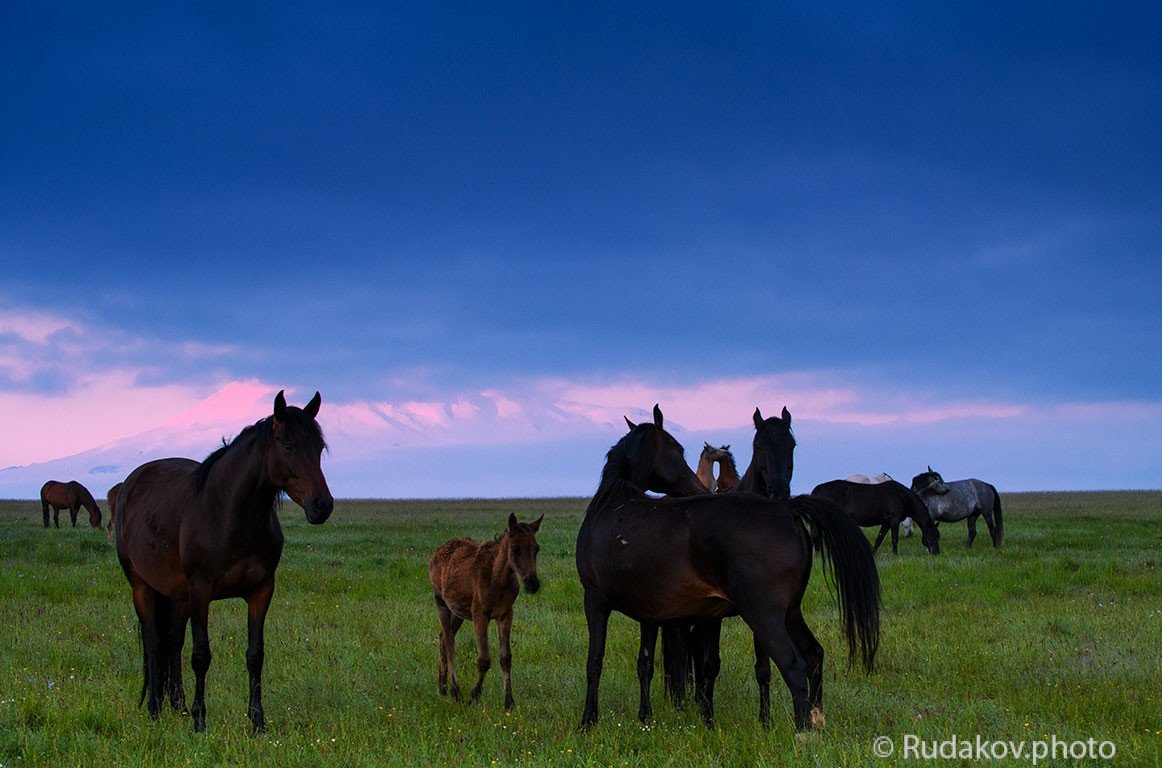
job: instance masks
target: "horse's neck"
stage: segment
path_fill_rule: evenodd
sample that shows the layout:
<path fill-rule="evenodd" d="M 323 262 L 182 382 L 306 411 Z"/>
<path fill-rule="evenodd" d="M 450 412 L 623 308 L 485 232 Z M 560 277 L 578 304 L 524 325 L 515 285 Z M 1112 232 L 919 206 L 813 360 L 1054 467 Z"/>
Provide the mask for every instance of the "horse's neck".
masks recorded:
<path fill-rule="evenodd" d="M 257 524 L 266 524 L 279 492 L 267 475 L 261 447 L 252 439 L 226 452 L 211 468 L 202 493 L 213 498 L 215 502 L 207 505 L 220 518 L 242 524 L 249 522 Z"/>
<path fill-rule="evenodd" d="M 700 457 L 699 463 L 695 474 L 705 487 L 713 492 L 714 488 L 715 480 L 713 472 L 713 466 L 714 462 L 705 451 Z"/>
<path fill-rule="evenodd" d="M 513 575 L 513 570 L 508 555 L 508 534 L 506 533 L 494 541 L 483 544 L 485 548 L 495 545 L 495 552 L 493 552 L 490 560 L 489 581 L 492 586 L 501 586 L 506 582 L 510 581 Z"/>
<path fill-rule="evenodd" d="M 720 490 L 725 491 L 729 490 L 738 483 L 740 479 L 732 456 L 727 458 L 718 460 L 719 468 L 719 473 L 717 481 Z"/>
<path fill-rule="evenodd" d="M 758 476 L 758 472 L 753 459 L 751 463 L 735 485 L 733 490 L 755 493 L 762 493 L 766 490 L 759 487 Z"/>

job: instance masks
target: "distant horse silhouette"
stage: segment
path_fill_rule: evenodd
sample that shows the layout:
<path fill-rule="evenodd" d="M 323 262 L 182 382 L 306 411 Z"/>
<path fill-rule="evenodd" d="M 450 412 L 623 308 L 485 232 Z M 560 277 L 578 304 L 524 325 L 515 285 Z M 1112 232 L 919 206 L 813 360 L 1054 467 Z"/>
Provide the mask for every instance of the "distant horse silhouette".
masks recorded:
<path fill-rule="evenodd" d="M 856 474 L 845 477 L 846 481 L 864 484 L 878 484 L 890 481 L 894 479 L 884 471 L 870 477 L 862 474 Z M 900 527 L 905 537 L 911 537 L 914 532 L 914 526 L 912 518 L 909 516 L 903 520 Z"/>
<path fill-rule="evenodd" d="M 477 665 L 478 678 L 471 694 L 471 700 L 479 699 L 485 675 L 491 666 L 487 629 L 490 621 L 496 621 L 500 649 L 499 656 L 504 686 L 504 707 L 510 711 L 514 705 L 511 682 L 511 659 L 510 636 L 513 619 L 513 605 L 519 593 L 518 579 L 529 593 L 536 593 L 540 586 L 537 570 L 537 554 L 540 548 L 535 538 L 544 515 L 530 523 L 518 523 L 516 516 L 510 513 L 507 530 L 492 541 L 479 543 L 467 538 L 454 538 L 441 545 L 430 558 L 429 571 L 441 628 L 438 673 L 438 689 L 441 696 L 447 694 L 450 676 L 452 699 L 459 701 L 460 691 L 455 664 L 455 637 L 464 620 L 472 621 L 478 652 Z"/>
<path fill-rule="evenodd" d="M 107 531 L 107 539 L 112 541 L 115 516 L 115 508 L 116 498 L 122 486 L 122 483 L 117 483 L 107 492 L 107 505 L 109 512 L 109 517 Z"/>
<path fill-rule="evenodd" d="M 750 493 L 707 494 L 684 460 L 681 446 L 663 427 L 662 411 L 655 405 L 653 424 L 638 424 L 609 451 L 598 489 L 587 509 L 577 538 L 576 563 L 583 590 L 589 636 L 586 701 L 580 725 L 587 728 L 598 720 L 598 695 L 609 616 L 614 609 L 642 623 L 740 614 L 756 635 L 756 644 L 777 664 L 792 695 L 795 727 L 802 732 L 822 722 L 822 650 L 802 619 L 801 603 L 810 575 L 812 543 L 821 551 L 832 568 L 850 659 L 858 654 L 870 671 L 879 640 L 879 580 L 871 547 L 855 523 L 830 502 L 809 497 L 767 498 Z M 691 498 L 651 498 L 645 490 Z"/>
<path fill-rule="evenodd" d="M 187 620 L 192 619 L 193 637 L 192 665 L 196 680 L 192 715 L 195 732 L 206 729 L 205 679 L 211 660 L 208 623 L 210 601 L 238 596 L 248 603 L 248 629 L 249 717 L 256 733 L 266 729 L 261 697 L 261 677 L 264 660 L 264 624 L 273 593 L 284 540 L 277 513 L 279 494 L 284 491 L 304 509 L 308 523 L 325 523 L 333 510 L 333 500 L 319 463 L 325 443 L 316 419 L 322 399 L 318 392 L 304 409 L 288 406 L 281 390 L 274 400 L 273 415 L 247 427 L 200 463 L 189 459 L 173 458 L 149 462 L 132 471 L 118 493 L 114 536 L 119 559 L 130 585 L 142 635 L 144 677 L 141 700 L 147 696 L 150 716 L 157 719 L 166 693 L 174 709 L 185 709 L 180 656 Z"/>
<path fill-rule="evenodd" d="M 80 483 L 76 481 L 61 482 L 50 480 L 43 485 L 40 494 L 44 527 L 50 527 L 49 507 L 53 509 L 53 521 L 59 530 L 59 514 L 62 509 L 69 509 L 72 527 L 76 527 L 79 510 L 83 507 L 88 511 L 91 527 L 101 527 L 101 512 L 91 493 Z"/>
<path fill-rule="evenodd" d="M 967 520 L 968 532 L 967 546 L 971 547 L 976 535 L 976 518 L 983 516 L 988 528 L 994 547 L 1002 547 L 1004 540 L 1003 514 L 999 494 L 993 485 L 974 478 L 949 482 L 945 482 L 940 474 L 929 466 L 926 472 L 913 477 L 912 490 L 917 493 L 926 506 L 931 516 L 937 523 Z"/>
<path fill-rule="evenodd" d="M 880 531 L 872 548 L 876 551 L 889 531 L 892 535 L 892 552 L 898 555 L 898 533 L 900 524 L 905 517 L 911 516 L 921 528 L 922 542 L 931 554 L 939 554 L 939 532 L 920 497 L 908 488 L 893 480 L 872 484 L 865 484 L 843 480 L 833 480 L 816 486 L 811 493 L 836 503 L 860 525 L 864 527 L 879 525 Z"/>

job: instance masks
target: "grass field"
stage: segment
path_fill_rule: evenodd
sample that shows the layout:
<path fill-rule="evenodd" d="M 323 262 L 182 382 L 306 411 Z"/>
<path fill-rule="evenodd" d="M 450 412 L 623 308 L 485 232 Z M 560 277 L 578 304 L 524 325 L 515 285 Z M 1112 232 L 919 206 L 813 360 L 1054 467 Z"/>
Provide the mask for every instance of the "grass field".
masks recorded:
<path fill-rule="evenodd" d="M 614 614 L 601 691 L 601 723 L 587 734 L 576 731 L 583 701 L 586 631 L 572 549 L 586 500 L 449 501 L 340 501 L 327 525 L 312 528 L 292 503 L 282 508 L 287 544 L 267 628 L 265 702 L 269 733 L 253 738 L 246 713 L 245 615 L 242 601 L 214 602 L 211 612 L 212 663 L 207 682 L 208 731 L 194 735 L 189 719 L 168 711 L 155 723 L 138 704 L 141 676 L 139 641 L 128 589 L 104 532 L 86 528 L 44 530 L 35 502 L 0 501 L 0 766 L 187 766 L 575 765 L 882 766 L 923 762 L 901 755 L 906 733 L 931 741 L 980 736 L 989 741 L 1112 741 L 1118 765 L 1159 765 L 1162 757 L 1162 493 L 1006 494 L 1006 544 L 994 551 L 983 528 L 973 550 L 964 549 L 965 525 L 942 525 L 942 556 L 929 556 L 915 537 L 877 556 L 883 587 L 883 635 L 874 675 L 847 668 L 835 607 L 817 566 L 804 612 L 826 650 L 825 732 L 801 744 L 793 734 L 788 693 L 776 674 L 772 689 L 774 728 L 759 727 L 750 635 L 737 618 L 725 622 L 715 731 L 704 730 L 693 706 L 679 712 L 662 700 L 660 679 L 655 679 L 655 720 L 644 727 L 636 721 L 636 623 Z M 515 710 L 504 713 L 499 669 L 493 667 L 481 703 L 458 705 L 436 695 L 437 623 L 425 566 L 434 547 L 453 534 L 487 538 L 501 531 L 510 511 L 523 519 L 542 514 L 539 594 L 518 598 L 513 633 Z M 461 630 L 457 660 L 462 682 L 475 679 L 471 631 Z M 872 744 L 885 735 L 897 746 L 891 758 L 877 758 Z M 977 765 L 981 760 L 937 760 L 940 765 Z M 186 643 L 186 690 L 193 696 Z"/>

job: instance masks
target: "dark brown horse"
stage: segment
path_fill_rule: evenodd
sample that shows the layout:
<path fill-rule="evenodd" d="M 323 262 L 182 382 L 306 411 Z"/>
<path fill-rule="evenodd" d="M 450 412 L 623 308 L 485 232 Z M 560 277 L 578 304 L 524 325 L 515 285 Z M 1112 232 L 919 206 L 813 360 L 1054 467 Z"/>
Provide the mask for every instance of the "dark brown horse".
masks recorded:
<path fill-rule="evenodd" d="M 485 675 L 491 666 L 487 629 L 491 620 L 497 623 L 500 664 L 503 678 L 505 710 L 510 710 L 514 705 L 511 683 L 511 659 L 510 636 L 513 619 L 513 606 L 519 593 L 518 579 L 529 593 L 536 593 L 540 587 L 536 560 L 539 549 L 536 538 L 543 516 L 530 523 L 519 523 L 514 515 L 510 514 L 506 531 L 490 542 L 479 543 L 467 538 L 454 538 L 441 545 L 430 558 L 429 571 L 441 628 L 438 670 L 438 692 L 446 696 L 450 675 L 452 699 L 460 701 L 460 690 L 455 667 L 455 637 L 464 620 L 472 621 L 478 652 L 477 663 L 478 678 L 471 694 L 471 700 L 479 699 Z"/>
<path fill-rule="evenodd" d="M 42 487 L 40 494 L 44 527 L 50 527 L 50 519 L 49 508 L 53 508 L 53 521 L 59 529 L 59 514 L 62 509 L 69 509 L 72 526 L 76 527 L 79 510 L 83 507 L 88 511 L 91 527 L 101 527 L 101 512 L 91 493 L 83 485 L 76 481 L 61 482 L 57 481 L 48 481 Z"/>
<path fill-rule="evenodd" d="M 924 503 L 916 493 L 894 480 L 876 484 L 866 484 L 839 479 L 816 485 L 811 494 L 828 499 L 842 508 L 862 527 L 881 526 L 873 547 L 877 551 L 887 533 L 891 531 L 892 551 L 898 555 L 898 536 L 900 524 L 909 516 L 921 528 L 923 544 L 931 554 L 939 554 L 939 532 Z"/>
<path fill-rule="evenodd" d="M 249 716 L 256 732 L 266 729 L 260 689 L 264 655 L 264 623 L 273 593 L 284 540 L 277 514 L 278 500 L 284 490 L 304 511 L 311 524 L 325 523 L 333 508 L 333 500 L 319 463 L 325 442 L 316 419 L 322 399 L 318 392 L 305 408 L 288 407 L 281 391 L 274 400 L 273 415 L 251 425 L 200 463 L 180 457 L 155 461 L 140 466 L 129 475 L 118 494 L 114 537 L 120 562 L 130 584 L 142 634 L 144 679 L 141 699 L 148 693 L 149 716 L 157 719 L 165 694 L 175 709 L 184 709 L 180 656 L 187 620 L 192 619 L 193 637 L 192 667 L 197 681 L 191 714 L 196 732 L 206 729 L 205 680 L 211 659 L 208 627 L 210 601 L 235 597 L 247 600 L 248 616 Z"/>
<path fill-rule="evenodd" d="M 821 719 L 822 687 L 822 654 L 802 617 L 801 602 L 808 583 L 813 543 L 831 564 L 850 659 L 858 654 L 870 670 L 879 639 L 879 582 L 871 547 L 855 523 L 830 502 L 803 496 L 789 500 L 742 492 L 699 496 L 703 487 L 684 460 L 681 446 L 664 430 L 661 410 L 654 406 L 654 423 L 637 425 L 609 451 L 599 487 L 587 509 L 577 538 L 576 563 L 583 590 L 589 637 L 586 701 L 580 725 L 587 728 L 598 720 L 598 695 L 609 616 L 614 609 L 642 623 L 741 615 L 756 636 L 756 644 L 777 665 L 791 693 L 796 728 L 804 732 Z M 652 499 L 645 490 L 691 498 Z"/>
<path fill-rule="evenodd" d="M 112 541 L 114 525 L 116 498 L 122 486 L 122 483 L 118 483 L 110 488 L 107 494 L 107 505 L 109 512 L 109 517 L 107 531 L 107 538 Z"/>

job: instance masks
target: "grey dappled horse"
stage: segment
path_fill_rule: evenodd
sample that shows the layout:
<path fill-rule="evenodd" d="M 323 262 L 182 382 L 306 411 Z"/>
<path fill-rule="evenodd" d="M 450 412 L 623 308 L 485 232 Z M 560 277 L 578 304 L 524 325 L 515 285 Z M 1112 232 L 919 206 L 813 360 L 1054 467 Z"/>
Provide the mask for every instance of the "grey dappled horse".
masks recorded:
<path fill-rule="evenodd" d="M 945 482 L 940 474 L 929 466 L 928 471 L 914 477 L 911 488 L 924 502 L 935 522 L 954 522 L 967 519 L 968 535 L 966 546 L 971 546 L 976 536 L 976 519 L 983 515 L 995 548 L 1003 544 L 1004 532 L 1001 502 L 996 488 L 990 484 L 974 478 L 949 482 Z"/>

